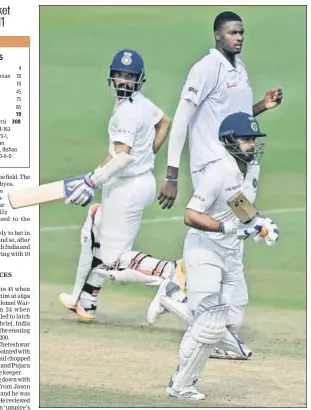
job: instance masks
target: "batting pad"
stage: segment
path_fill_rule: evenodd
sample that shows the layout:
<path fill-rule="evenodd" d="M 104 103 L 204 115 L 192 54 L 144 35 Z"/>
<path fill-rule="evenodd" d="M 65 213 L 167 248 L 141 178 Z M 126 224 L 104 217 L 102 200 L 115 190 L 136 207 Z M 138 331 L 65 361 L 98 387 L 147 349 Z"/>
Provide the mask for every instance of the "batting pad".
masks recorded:
<path fill-rule="evenodd" d="M 214 344 L 220 341 L 226 329 L 226 322 L 229 309 L 228 305 L 217 305 L 195 315 L 193 322 L 188 328 L 181 342 L 179 352 L 179 366 L 173 378 L 173 388 L 178 391 L 182 390 L 187 387 L 192 385 L 202 374 L 206 362 L 212 351 Z"/>

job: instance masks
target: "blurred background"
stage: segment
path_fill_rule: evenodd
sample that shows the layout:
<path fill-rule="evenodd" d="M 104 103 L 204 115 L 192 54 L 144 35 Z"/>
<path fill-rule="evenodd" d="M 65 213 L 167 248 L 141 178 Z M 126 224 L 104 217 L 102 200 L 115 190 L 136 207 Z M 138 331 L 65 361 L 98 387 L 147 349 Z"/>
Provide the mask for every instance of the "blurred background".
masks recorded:
<path fill-rule="evenodd" d="M 109 65 L 115 53 L 121 48 L 130 47 L 141 53 L 145 61 L 147 82 L 142 92 L 173 118 L 183 84 L 192 65 L 214 47 L 213 22 L 217 14 L 226 10 L 221 6 L 40 6 L 40 184 L 90 172 L 106 157 L 108 139 L 107 128 L 114 101 L 106 82 Z M 296 333 L 290 352 L 304 366 L 305 309 L 306 303 L 306 102 L 306 7 L 237 6 L 229 9 L 243 17 L 245 31 L 245 40 L 241 57 L 247 68 L 256 102 L 263 98 L 265 92 L 279 85 L 283 87 L 284 98 L 281 106 L 258 117 L 262 130 L 268 134 L 262 166 L 257 207 L 275 220 L 280 228 L 280 242 L 272 249 L 250 242 L 246 243 L 245 266 L 250 295 L 249 308 L 246 319 L 250 321 L 255 317 L 262 317 L 263 328 L 268 329 L 265 344 L 258 341 L 258 351 L 264 354 L 265 348 L 281 336 L 270 337 L 276 326 L 283 324 L 289 334 Z M 74 279 L 79 252 L 79 230 L 86 216 L 87 209 L 66 206 L 61 202 L 41 206 L 41 308 L 42 328 L 54 329 L 55 335 L 66 334 L 61 318 L 68 316 L 57 304 L 57 293 L 69 290 Z M 178 200 L 170 211 L 161 209 L 156 202 L 147 212 L 135 245 L 136 249 L 160 258 L 175 259 L 181 257 L 184 236 L 187 230 L 182 221 L 184 208 L 191 195 L 187 146 L 182 155 Z M 136 306 L 132 319 L 144 324 L 144 311 L 156 289 L 139 286 L 116 286 L 112 284 L 105 289 L 106 298 L 112 297 L 113 305 L 126 301 L 126 306 Z M 155 172 L 159 190 L 166 171 L 167 143 L 157 155 Z M 42 376 L 49 375 L 43 383 L 44 404 L 50 405 L 49 398 L 59 390 L 46 388 L 53 372 L 46 362 Z M 253 330 L 246 324 L 244 334 L 256 344 Z M 76 399 L 76 393 L 69 393 L 71 400 L 63 402 L 69 407 Z M 290 316 L 296 327 L 293 332 L 288 330 Z M 121 317 L 125 318 L 130 309 L 124 307 Z M 176 340 L 165 349 L 176 349 Z M 103 309 L 103 314 L 111 309 L 111 303 Z M 86 337 L 84 329 L 79 331 L 79 337 Z M 74 318 L 65 325 L 75 326 Z M 165 407 L 167 402 L 158 402 Z M 127 404 L 138 404 L 134 401 Z"/>

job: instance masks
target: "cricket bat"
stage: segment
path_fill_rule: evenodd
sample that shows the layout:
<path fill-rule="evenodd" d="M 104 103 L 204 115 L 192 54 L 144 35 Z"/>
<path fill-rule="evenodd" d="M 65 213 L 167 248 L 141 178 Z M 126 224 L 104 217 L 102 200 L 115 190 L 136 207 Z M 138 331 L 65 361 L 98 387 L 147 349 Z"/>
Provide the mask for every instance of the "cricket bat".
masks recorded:
<path fill-rule="evenodd" d="M 8 199 L 10 204 L 13 209 L 22 208 L 68 198 L 72 192 L 73 188 L 69 185 L 74 181 L 79 180 L 83 180 L 85 176 L 78 176 L 58 181 L 49 183 L 38 186 L 15 190 L 8 193 Z M 135 160 L 135 159 L 123 151 L 113 157 L 108 163 L 97 168 L 92 174 L 92 180 L 97 187 L 107 182 L 112 176 L 116 175 Z"/>
<path fill-rule="evenodd" d="M 76 180 L 80 180 L 84 178 L 84 176 L 77 176 L 79 177 L 74 177 L 37 186 L 14 190 L 8 193 L 8 199 L 10 204 L 13 209 L 22 208 L 41 204 L 59 200 L 67 198 L 72 193 L 72 189 L 67 185 Z"/>
<path fill-rule="evenodd" d="M 239 191 L 229 198 L 227 202 L 228 205 L 236 216 L 239 218 L 242 223 L 246 224 L 250 222 L 257 216 L 259 216 L 259 213 L 255 206 L 249 201 L 241 191 Z M 268 234 L 267 230 L 263 227 L 259 234 L 259 235 L 264 237 Z"/>

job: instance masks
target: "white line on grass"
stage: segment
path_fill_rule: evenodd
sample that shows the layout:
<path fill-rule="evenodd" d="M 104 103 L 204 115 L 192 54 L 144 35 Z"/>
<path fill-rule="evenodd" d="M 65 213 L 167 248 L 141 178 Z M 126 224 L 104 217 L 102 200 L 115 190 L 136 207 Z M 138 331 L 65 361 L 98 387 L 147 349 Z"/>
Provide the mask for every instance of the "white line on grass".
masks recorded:
<path fill-rule="evenodd" d="M 160 218 L 151 218 L 149 219 L 147 218 L 142 221 L 142 224 L 154 224 L 158 223 L 167 222 L 181 221 L 183 220 L 183 216 L 170 216 L 172 217 Z M 40 228 L 40 232 L 63 231 L 70 230 L 74 230 L 81 229 L 82 225 L 73 225 L 69 226 L 63 225 L 65 226 L 50 226 L 42 227 Z M 303 207 L 300 207 L 302 208 L 290 208 L 278 209 L 266 210 L 262 211 L 262 214 L 283 214 L 299 212 L 305 212 L 307 208 Z"/>

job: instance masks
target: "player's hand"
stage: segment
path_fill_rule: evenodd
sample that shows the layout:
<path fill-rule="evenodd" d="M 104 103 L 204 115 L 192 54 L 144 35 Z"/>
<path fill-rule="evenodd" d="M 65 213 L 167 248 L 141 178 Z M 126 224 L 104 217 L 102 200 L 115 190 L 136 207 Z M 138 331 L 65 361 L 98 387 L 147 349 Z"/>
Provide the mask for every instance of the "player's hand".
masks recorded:
<path fill-rule="evenodd" d="M 239 240 L 244 240 L 250 237 L 254 237 L 259 234 L 263 227 L 263 218 L 257 216 L 254 220 L 247 224 L 244 224 L 239 221 L 230 221 L 224 222 L 223 226 L 223 230 L 224 234 L 236 234 Z"/>
<path fill-rule="evenodd" d="M 259 235 L 262 230 L 264 225 L 263 221 L 265 221 L 260 217 L 256 217 L 253 221 L 247 224 L 239 223 L 238 227 L 237 228 L 237 233 L 238 239 L 243 240 L 248 239 L 246 238 L 252 237 L 252 238 Z"/>
<path fill-rule="evenodd" d="M 67 189 L 71 190 L 71 194 L 67 198 L 65 201 L 65 204 L 71 204 L 80 206 L 84 207 L 89 204 L 92 200 L 94 196 L 94 189 L 97 189 L 93 182 L 91 178 L 91 174 L 89 174 L 80 180 L 76 180 L 68 184 Z"/>
<path fill-rule="evenodd" d="M 269 91 L 265 94 L 264 101 L 264 106 L 266 110 L 272 109 L 276 107 L 280 104 L 281 104 L 283 96 L 281 87 L 277 87 L 270 91 Z"/>
<path fill-rule="evenodd" d="M 266 232 L 266 236 L 261 233 L 260 233 L 253 238 L 256 242 L 258 242 L 262 240 L 265 240 L 267 246 L 273 246 L 277 242 L 279 235 L 279 230 L 277 226 L 274 221 L 273 221 L 269 218 L 265 218 L 263 222 L 263 230 L 267 231 Z"/>
<path fill-rule="evenodd" d="M 177 181 L 175 182 L 165 181 L 162 185 L 160 193 L 158 197 L 159 205 L 161 205 L 163 210 L 164 209 L 169 209 L 172 207 L 177 196 Z"/>

